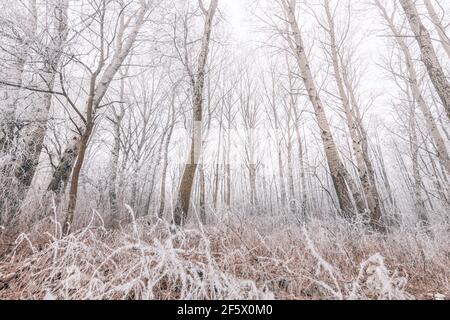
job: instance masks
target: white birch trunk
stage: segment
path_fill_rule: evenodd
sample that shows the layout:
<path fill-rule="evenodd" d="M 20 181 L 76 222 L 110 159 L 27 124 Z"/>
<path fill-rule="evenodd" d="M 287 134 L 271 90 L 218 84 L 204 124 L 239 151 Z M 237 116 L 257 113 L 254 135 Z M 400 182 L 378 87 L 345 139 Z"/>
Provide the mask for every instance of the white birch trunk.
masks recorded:
<path fill-rule="evenodd" d="M 395 25 L 394 22 L 385 9 L 378 0 L 376 0 L 377 6 L 379 7 L 381 14 L 387 23 L 396 41 L 404 56 L 408 73 L 408 81 L 413 97 L 417 103 L 424 117 L 427 128 L 431 135 L 435 145 L 439 160 L 445 169 L 448 175 L 450 175 L 450 157 L 444 140 L 441 134 L 438 126 L 430 110 L 430 108 L 426 102 L 420 90 L 418 77 L 410 51 L 401 34 Z"/>
<path fill-rule="evenodd" d="M 356 161 L 358 173 L 363 189 L 369 211 L 371 225 L 377 228 L 381 228 L 382 224 L 381 217 L 382 215 L 377 191 L 375 186 L 371 183 L 368 168 L 366 164 L 366 159 L 368 159 L 368 155 L 364 155 L 364 151 L 362 147 L 362 140 L 359 134 L 358 127 L 363 125 L 357 122 L 350 107 L 357 108 L 357 105 L 350 106 L 350 100 L 346 92 L 343 79 L 339 56 L 339 50 L 336 39 L 334 19 L 331 12 L 329 0 L 325 0 L 325 9 L 328 22 L 328 31 L 330 38 L 331 58 L 336 82 L 340 98 L 341 98 L 347 125 L 349 131 L 352 144 L 352 148 Z"/>
<path fill-rule="evenodd" d="M 399 0 L 403 8 L 410 26 L 415 36 L 421 52 L 421 59 L 427 69 L 430 78 L 442 102 L 448 118 L 450 119 L 450 83 L 445 74 L 440 63 L 433 46 L 430 34 L 422 22 L 416 7 L 412 0 Z"/>
<path fill-rule="evenodd" d="M 449 59 L 450 59 L 450 39 L 447 34 L 446 35 L 445 29 L 441 22 L 441 20 L 435 10 L 433 5 L 430 0 L 424 0 L 425 5 L 427 9 L 429 15 L 433 23 L 434 24 L 440 40 L 445 51 Z"/>
<path fill-rule="evenodd" d="M 26 109 L 22 109 L 18 117 L 18 121 L 23 127 L 20 133 L 20 142 L 21 146 L 19 163 L 15 173 L 23 190 L 24 196 L 33 179 L 38 163 L 47 129 L 48 114 L 51 106 L 52 98 L 52 93 L 34 93 L 29 96 L 29 99 L 26 104 Z M 40 76 L 35 76 L 30 86 L 45 90 L 52 91 L 63 50 L 68 34 L 68 0 L 58 0 L 52 7 L 54 26 L 50 31 L 51 35 L 50 50 L 44 53 L 39 53 L 41 59 L 43 60 L 42 65 L 37 72 Z"/>
<path fill-rule="evenodd" d="M 338 200 L 341 211 L 344 217 L 350 218 L 355 214 L 350 193 L 352 194 L 359 212 L 364 211 L 364 205 L 361 200 L 361 196 L 358 191 L 352 178 L 344 166 L 339 156 L 338 152 L 323 106 L 323 104 L 319 96 L 312 74 L 306 54 L 300 29 L 295 16 L 295 9 L 293 0 L 289 3 L 285 0 L 281 0 L 288 22 L 292 31 L 293 42 L 291 39 L 290 44 L 293 51 L 304 82 L 304 84 L 311 102 L 314 108 L 316 118 L 320 129 L 324 150 Z"/>

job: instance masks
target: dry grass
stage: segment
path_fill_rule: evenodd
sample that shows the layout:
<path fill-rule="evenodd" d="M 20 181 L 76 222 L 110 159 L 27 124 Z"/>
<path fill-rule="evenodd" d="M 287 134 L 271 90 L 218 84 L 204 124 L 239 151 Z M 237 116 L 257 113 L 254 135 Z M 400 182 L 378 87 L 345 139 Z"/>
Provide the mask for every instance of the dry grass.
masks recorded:
<path fill-rule="evenodd" d="M 394 231 L 386 237 L 368 233 L 357 226 L 334 222 L 312 221 L 306 226 L 269 219 L 241 219 L 235 215 L 229 215 L 216 226 L 201 227 L 193 226 L 180 230 L 163 221 L 151 222 L 144 220 L 134 221 L 120 231 L 107 231 L 96 223 L 95 216 L 90 225 L 67 237 L 60 237 L 58 224 L 42 226 L 41 230 L 19 236 L 0 259 L 0 299 L 273 299 L 440 299 L 450 297 L 450 240 L 448 229 L 434 229 L 434 238 L 421 234 L 414 229 Z"/>

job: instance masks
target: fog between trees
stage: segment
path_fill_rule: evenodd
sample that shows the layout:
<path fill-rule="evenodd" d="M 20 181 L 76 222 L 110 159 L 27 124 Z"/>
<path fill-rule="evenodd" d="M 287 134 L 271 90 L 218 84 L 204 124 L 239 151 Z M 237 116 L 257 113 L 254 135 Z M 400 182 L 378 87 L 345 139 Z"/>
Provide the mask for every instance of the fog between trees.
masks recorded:
<path fill-rule="evenodd" d="M 100 231 L 126 247 L 120 235 L 129 231 L 145 248 L 134 264 L 147 269 L 159 260 L 151 239 L 171 239 L 184 250 L 197 250 L 208 257 L 213 249 L 198 247 L 189 232 L 200 232 L 212 247 L 220 234 L 230 243 L 217 252 L 229 252 L 237 240 L 250 256 L 278 252 L 262 242 L 254 245 L 267 253 L 254 254 L 249 243 L 272 236 L 281 247 L 307 251 L 328 276 L 314 285 L 322 289 L 307 294 L 286 270 L 280 277 L 290 285 L 273 284 L 270 275 L 259 280 L 230 266 L 225 253 L 213 264 L 222 279 L 234 278 L 223 285 L 223 296 L 198 292 L 193 288 L 204 280 L 189 273 L 191 260 L 175 260 L 163 266 L 175 277 L 187 276 L 193 284 L 179 291 L 154 279 L 153 287 L 132 292 L 135 298 L 219 298 L 279 297 L 388 298 L 430 298 L 450 292 L 444 275 L 426 280 L 430 270 L 448 269 L 449 225 L 450 55 L 449 20 L 450 2 L 429 0 L 371 0 L 367 1 L 321 0 L 224 1 L 220 0 L 171 1 L 135 0 L 1 0 L 0 7 L 0 223 L 4 246 L 0 252 L 5 258 L 21 254 L 41 260 L 47 250 L 61 246 L 61 241 L 88 247 L 83 253 L 89 258 Z M 80 284 L 74 297 L 44 288 L 32 298 L 43 297 L 46 292 L 61 298 L 130 298 L 106 291 L 84 294 Z M 379 267 L 387 279 L 378 279 L 384 290 L 365 291 L 361 276 L 371 264 Z M 341 275 L 327 262 L 326 255 L 338 255 L 347 252 L 340 267 L 354 276 L 353 289 L 343 288 Z M 412 292 L 392 279 L 402 281 L 422 262 L 431 264 Z M 253 291 L 242 288 L 238 279 L 247 277 L 256 283 Z M 289 254 L 285 252 L 275 259 L 287 268 Z M 33 248 L 30 253 L 21 247 L 25 235 Z M 242 262 L 257 272 L 261 266 L 250 261 Z M 422 259 L 409 267 L 402 264 L 416 259 Z M 296 242 L 287 244 L 286 231 Z M 360 265 L 360 274 L 349 265 Z M 48 249 L 38 250 L 33 241 Z M 117 274 L 127 269 L 117 265 Z M 96 230 L 85 239 L 87 230 Z M 361 241 L 359 249 L 349 249 Z M 393 263 L 385 266 L 384 258 Z"/>

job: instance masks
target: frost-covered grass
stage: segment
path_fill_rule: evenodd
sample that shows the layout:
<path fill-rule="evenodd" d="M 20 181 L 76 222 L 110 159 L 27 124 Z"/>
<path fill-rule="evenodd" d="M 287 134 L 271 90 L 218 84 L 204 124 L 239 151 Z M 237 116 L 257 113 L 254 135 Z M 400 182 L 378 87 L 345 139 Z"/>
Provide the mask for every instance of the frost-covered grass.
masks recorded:
<path fill-rule="evenodd" d="M 19 236 L 0 259 L 0 298 L 39 299 L 334 299 L 441 299 L 450 297 L 450 238 L 447 228 L 435 228 L 433 238 L 412 229 L 394 230 L 387 236 L 372 234 L 361 228 L 344 223 L 328 222 L 316 220 L 304 225 L 275 218 L 241 218 L 237 215 L 228 215 L 218 223 L 203 227 L 194 224 L 178 230 L 164 221 L 133 220 L 119 231 L 107 231 L 93 218 L 91 224 L 67 237 L 61 237 L 58 224 L 48 225 L 41 230 Z"/>

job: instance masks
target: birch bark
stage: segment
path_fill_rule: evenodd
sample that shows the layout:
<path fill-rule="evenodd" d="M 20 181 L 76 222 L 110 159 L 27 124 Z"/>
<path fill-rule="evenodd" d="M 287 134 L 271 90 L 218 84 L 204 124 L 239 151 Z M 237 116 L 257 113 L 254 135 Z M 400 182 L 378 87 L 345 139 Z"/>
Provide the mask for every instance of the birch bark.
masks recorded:
<path fill-rule="evenodd" d="M 375 186 L 371 182 L 369 178 L 369 172 L 366 162 L 368 155 L 364 155 L 364 151 L 362 147 L 362 140 L 359 133 L 358 127 L 363 125 L 356 121 L 352 107 L 357 109 L 356 105 L 350 105 L 350 100 L 346 92 L 343 77 L 343 72 L 340 63 L 340 54 L 336 38 L 334 18 L 333 17 L 330 8 L 330 0 L 325 0 L 325 10 L 328 23 L 328 31 L 330 39 L 330 52 L 336 82 L 340 98 L 341 98 L 347 125 L 350 134 L 352 145 L 352 149 L 356 160 L 358 173 L 363 189 L 369 211 L 371 225 L 378 229 L 383 229 L 381 219 L 382 215 L 379 200 L 378 193 Z"/>
<path fill-rule="evenodd" d="M 445 29 L 441 22 L 441 20 L 438 15 L 433 5 L 430 0 L 424 0 L 424 2 L 430 17 L 433 23 L 434 24 L 440 40 L 445 51 L 449 59 L 450 59 L 450 39 L 446 33 Z"/>
<path fill-rule="evenodd" d="M 281 0 L 282 5 L 291 29 L 293 39 L 289 38 L 290 45 L 293 51 L 305 85 L 309 97 L 314 109 L 316 118 L 319 126 L 325 154 L 328 165 L 338 200 L 341 213 L 344 217 L 349 218 L 353 217 L 355 213 L 352 201 L 352 194 L 358 210 L 361 214 L 364 210 L 364 204 L 361 196 L 352 178 L 348 172 L 339 156 L 338 152 L 325 112 L 323 105 L 316 87 L 305 51 L 302 35 L 295 16 L 295 1 Z"/>
<path fill-rule="evenodd" d="M 427 69 L 430 78 L 441 100 L 448 117 L 450 120 L 450 83 L 445 74 L 440 63 L 433 46 L 430 34 L 422 22 L 416 7 L 412 0 L 399 0 L 402 7 L 405 13 L 410 26 L 415 36 L 421 52 L 421 59 Z"/>
<path fill-rule="evenodd" d="M 430 110 L 429 106 L 426 102 L 421 92 L 418 78 L 411 53 L 400 32 L 395 25 L 392 17 L 388 14 L 386 10 L 380 2 L 376 0 L 376 3 L 382 16 L 386 22 L 394 36 L 396 42 L 403 54 L 407 68 L 408 74 L 408 82 L 414 99 L 416 100 L 420 110 L 424 117 L 427 128 L 431 135 L 435 145 L 439 160 L 450 176 L 450 157 L 444 140 L 441 134 L 438 126 Z"/>
<path fill-rule="evenodd" d="M 30 186 L 34 176 L 38 163 L 47 129 L 48 115 L 52 101 L 52 93 L 34 93 L 29 96 L 29 106 L 19 114 L 18 121 L 24 126 L 20 133 L 20 142 L 21 146 L 19 163 L 15 171 L 15 176 L 17 177 L 21 191 L 22 197 L 26 196 L 26 191 Z M 43 61 L 41 69 L 38 72 L 39 76 L 33 78 L 32 87 L 34 87 L 52 90 L 58 70 L 63 52 L 63 49 L 68 37 L 68 0 L 58 0 L 53 6 L 54 17 L 53 17 L 55 28 L 50 30 L 51 38 L 48 51 L 40 54 Z"/>

